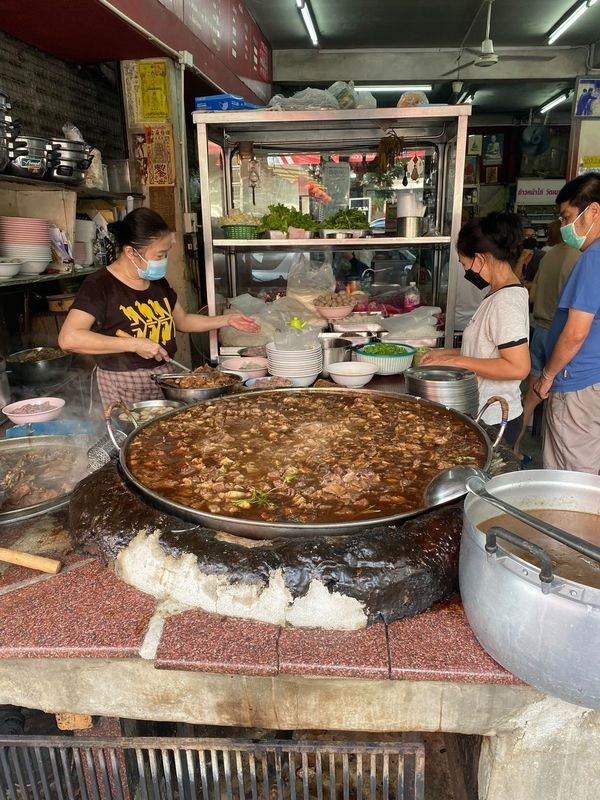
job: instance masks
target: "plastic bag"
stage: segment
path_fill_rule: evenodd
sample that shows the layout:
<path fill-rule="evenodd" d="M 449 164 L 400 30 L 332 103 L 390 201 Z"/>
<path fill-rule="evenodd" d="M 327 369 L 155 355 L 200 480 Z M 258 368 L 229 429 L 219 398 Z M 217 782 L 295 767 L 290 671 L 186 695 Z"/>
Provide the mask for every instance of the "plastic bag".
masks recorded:
<path fill-rule="evenodd" d="M 367 91 L 362 91 L 357 94 L 358 98 L 356 108 L 361 109 L 373 109 L 377 108 L 377 103 L 376 99 L 372 93 Z"/>
<path fill-rule="evenodd" d="M 298 260 L 292 265 L 288 273 L 287 290 L 287 298 L 296 300 L 305 306 L 305 310 L 316 316 L 313 299 L 321 294 L 332 292 L 336 284 L 332 265 L 328 262 L 319 262 L 309 260 L 301 255 Z"/>
<path fill-rule="evenodd" d="M 429 103 L 427 96 L 422 91 L 407 91 L 401 95 L 397 104 L 398 108 L 407 107 L 411 107 L 423 105 L 428 105 Z"/>
<path fill-rule="evenodd" d="M 279 94 L 272 97 L 268 104 L 269 108 L 277 110 L 294 110 L 312 108 L 324 108 L 339 109 L 339 105 L 336 99 L 329 91 L 312 88 L 307 88 L 289 97 L 285 97 Z"/>
<path fill-rule="evenodd" d="M 357 106 L 359 95 L 355 90 L 353 80 L 348 83 L 342 81 L 337 81 L 329 87 L 327 91 L 331 93 L 337 100 L 340 109 L 349 109 L 356 108 Z"/>
<path fill-rule="evenodd" d="M 62 126 L 62 130 L 64 135 L 67 140 L 72 141 L 83 142 L 84 138 L 78 128 L 72 123 L 68 122 Z"/>

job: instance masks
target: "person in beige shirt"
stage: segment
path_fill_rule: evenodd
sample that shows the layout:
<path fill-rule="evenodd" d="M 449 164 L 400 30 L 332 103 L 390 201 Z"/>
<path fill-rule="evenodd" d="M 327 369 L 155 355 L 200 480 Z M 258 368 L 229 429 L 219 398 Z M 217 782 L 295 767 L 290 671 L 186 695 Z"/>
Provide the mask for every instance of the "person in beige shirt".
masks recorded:
<path fill-rule="evenodd" d="M 533 281 L 529 288 L 530 300 L 533 304 L 533 331 L 530 343 L 531 369 L 527 390 L 523 403 L 523 423 L 521 432 L 514 446 L 514 454 L 525 464 L 531 460 L 520 451 L 520 444 L 536 408 L 542 400 L 533 390 L 534 379 L 540 376 L 546 361 L 546 340 L 557 305 L 560 292 L 581 253 L 563 242 L 560 235 L 560 220 L 555 220 L 549 227 L 548 244 L 553 245 L 542 259 Z"/>

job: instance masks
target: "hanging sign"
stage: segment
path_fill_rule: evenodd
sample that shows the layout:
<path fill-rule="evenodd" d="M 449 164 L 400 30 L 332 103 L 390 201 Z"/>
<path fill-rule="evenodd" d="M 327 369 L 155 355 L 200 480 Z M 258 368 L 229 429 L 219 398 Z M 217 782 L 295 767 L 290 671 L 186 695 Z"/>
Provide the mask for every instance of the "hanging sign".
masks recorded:
<path fill-rule="evenodd" d="M 533 179 L 518 179 L 517 186 L 516 201 L 517 205 L 551 205 L 555 203 L 556 197 L 565 184 L 565 181 L 561 179 L 555 180 Z"/>

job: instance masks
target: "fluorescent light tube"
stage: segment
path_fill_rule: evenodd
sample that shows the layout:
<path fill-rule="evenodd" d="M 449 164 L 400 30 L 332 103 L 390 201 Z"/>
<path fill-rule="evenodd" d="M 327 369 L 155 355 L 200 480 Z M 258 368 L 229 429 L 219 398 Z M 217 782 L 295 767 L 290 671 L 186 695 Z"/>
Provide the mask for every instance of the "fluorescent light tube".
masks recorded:
<path fill-rule="evenodd" d="M 432 84 L 423 84 L 421 85 L 379 85 L 357 86 L 354 87 L 355 91 L 359 92 L 364 91 L 388 92 L 409 91 L 422 91 L 426 92 L 432 90 Z"/>
<path fill-rule="evenodd" d="M 570 95 L 568 93 L 555 98 L 544 105 L 540 108 L 540 113 L 544 114 L 553 108 L 566 101 L 569 99 Z"/>
<path fill-rule="evenodd" d="M 590 7 L 595 4 L 596 0 L 586 0 L 567 17 L 564 21 L 549 34 L 548 39 L 548 45 L 550 45 L 557 41 L 559 37 L 563 35 L 585 12 Z"/>
<path fill-rule="evenodd" d="M 304 0 L 295 0 L 299 9 L 304 23 L 312 43 L 316 47 L 319 43 L 318 36 L 316 30 L 310 11 Z"/>

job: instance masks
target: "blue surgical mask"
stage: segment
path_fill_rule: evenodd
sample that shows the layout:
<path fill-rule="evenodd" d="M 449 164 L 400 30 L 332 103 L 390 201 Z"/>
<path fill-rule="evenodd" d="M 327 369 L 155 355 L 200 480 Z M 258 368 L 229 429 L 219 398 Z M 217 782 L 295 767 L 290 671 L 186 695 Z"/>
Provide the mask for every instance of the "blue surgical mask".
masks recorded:
<path fill-rule="evenodd" d="M 138 276 L 142 279 L 153 281 L 162 279 L 166 276 L 167 270 L 168 258 L 157 260 L 147 260 L 136 250 L 137 255 L 146 263 L 146 270 L 141 270 L 136 266 Z"/>
<path fill-rule="evenodd" d="M 593 225 L 591 225 L 585 235 L 577 235 L 575 228 L 575 223 L 587 209 L 587 206 L 575 219 L 574 221 L 560 228 L 560 232 L 564 243 L 576 249 L 581 249 L 585 242 Z"/>

